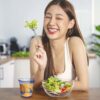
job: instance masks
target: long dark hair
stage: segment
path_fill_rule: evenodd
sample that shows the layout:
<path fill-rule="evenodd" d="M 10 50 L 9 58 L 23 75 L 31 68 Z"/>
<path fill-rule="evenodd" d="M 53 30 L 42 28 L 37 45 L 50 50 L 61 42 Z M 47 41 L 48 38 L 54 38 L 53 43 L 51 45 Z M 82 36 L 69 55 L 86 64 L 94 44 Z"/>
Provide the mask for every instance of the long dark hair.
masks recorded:
<path fill-rule="evenodd" d="M 62 8 L 69 18 L 69 20 L 75 19 L 73 20 L 75 20 L 75 24 L 73 28 L 68 30 L 68 32 L 66 34 L 66 39 L 69 37 L 76 36 L 80 38 L 81 38 L 81 39 L 84 43 L 84 39 L 83 38 L 77 22 L 75 12 L 72 4 L 66 0 L 52 0 L 47 6 L 44 13 L 45 15 L 47 11 L 52 5 L 58 5 Z M 45 70 L 44 79 L 47 79 L 48 77 L 53 75 L 55 71 L 54 70 L 53 59 L 51 50 L 50 45 L 49 39 L 48 38 L 43 28 L 42 40 L 44 47 L 45 50 L 47 54 L 48 62 L 47 60 L 47 65 Z"/>

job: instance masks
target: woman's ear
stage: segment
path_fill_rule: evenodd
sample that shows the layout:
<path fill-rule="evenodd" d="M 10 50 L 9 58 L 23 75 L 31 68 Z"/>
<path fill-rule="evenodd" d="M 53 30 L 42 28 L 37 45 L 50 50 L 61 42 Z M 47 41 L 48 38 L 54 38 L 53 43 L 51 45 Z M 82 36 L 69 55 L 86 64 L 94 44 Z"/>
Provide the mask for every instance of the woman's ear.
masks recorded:
<path fill-rule="evenodd" d="M 75 20 L 73 19 L 71 20 L 70 21 L 68 27 L 69 29 L 73 28 L 75 24 Z"/>

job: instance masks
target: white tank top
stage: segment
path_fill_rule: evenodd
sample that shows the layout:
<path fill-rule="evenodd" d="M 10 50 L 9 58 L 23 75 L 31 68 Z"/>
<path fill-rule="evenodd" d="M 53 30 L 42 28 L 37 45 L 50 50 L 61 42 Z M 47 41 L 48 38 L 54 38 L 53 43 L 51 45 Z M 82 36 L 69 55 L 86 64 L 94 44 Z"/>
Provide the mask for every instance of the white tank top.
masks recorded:
<path fill-rule="evenodd" d="M 72 65 L 70 54 L 69 50 L 68 41 L 70 39 L 67 39 L 67 45 L 65 42 L 64 46 L 65 58 L 64 56 L 65 62 L 65 68 L 64 72 L 56 75 L 55 76 L 60 79 L 64 81 L 71 81 L 73 77 L 72 74 L 73 70 L 71 69 L 73 68 Z"/>

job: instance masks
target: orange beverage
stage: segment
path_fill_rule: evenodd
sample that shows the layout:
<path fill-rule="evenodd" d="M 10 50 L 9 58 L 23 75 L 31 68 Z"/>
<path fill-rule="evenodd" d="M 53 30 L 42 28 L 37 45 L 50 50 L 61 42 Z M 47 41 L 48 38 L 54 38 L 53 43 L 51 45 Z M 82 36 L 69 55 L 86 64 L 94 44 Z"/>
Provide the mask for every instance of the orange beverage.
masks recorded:
<path fill-rule="evenodd" d="M 20 95 L 23 97 L 31 97 L 33 92 L 33 86 L 34 80 L 30 79 L 19 79 L 20 89 Z"/>

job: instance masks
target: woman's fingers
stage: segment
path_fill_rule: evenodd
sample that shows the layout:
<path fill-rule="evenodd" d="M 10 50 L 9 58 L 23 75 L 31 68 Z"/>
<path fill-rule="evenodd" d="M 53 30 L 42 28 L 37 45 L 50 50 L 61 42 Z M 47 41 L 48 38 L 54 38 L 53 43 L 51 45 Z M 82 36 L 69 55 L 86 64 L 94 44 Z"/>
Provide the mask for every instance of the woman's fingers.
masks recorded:
<path fill-rule="evenodd" d="M 35 49 L 42 48 L 43 48 L 42 44 L 39 44 L 35 46 L 37 48 Z"/>
<path fill-rule="evenodd" d="M 36 51 L 36 52 L 34 56 L 38 58 L 43 58 L 41 57 L 46 56 L 46 53 L 43 47 L 39 46 L 37 50 Z"/>
<path fill-rule="evenodd" d="M 40 54 L 35 56 L 37 56 L 37 58 L 41 58 L 42 56 Z"/>
<path fill-rule="evenodd" d="M 42 58 L 43 55 L 40 51 L 36 53 L 36 57 L 38 58 Z"/>
<path fill-rule="evenodd" d="M 44 46 L 38 45 L 35 53 L 33 59 L 40 65 L 38 66 L 43 66 L 41 67 L 45 68 L 47 61 L 47 57 L 46 52 L 43 47 Z"/>
<path fill-rule="evenodd" d="M 39 46 L 38 51 L 42 53 L 42 54 L 46 54 L 46 50 L 45 52 L 44 48 L 40 47 Z"/>

